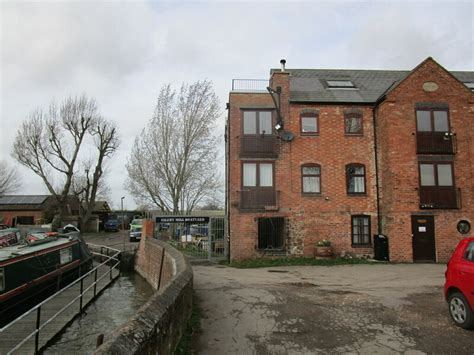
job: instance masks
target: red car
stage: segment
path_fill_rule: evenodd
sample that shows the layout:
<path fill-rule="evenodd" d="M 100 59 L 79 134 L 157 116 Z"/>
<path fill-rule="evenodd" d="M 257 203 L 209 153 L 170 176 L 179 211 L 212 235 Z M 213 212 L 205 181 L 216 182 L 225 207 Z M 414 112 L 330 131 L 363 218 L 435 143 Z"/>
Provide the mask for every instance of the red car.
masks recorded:
<path fill-rule="evenodd" d="M 466 329 L 474 328 L 474 241 L 474 237 L 472 237 L 461 240 L 447 265 L 445 287 L 444 286 L 445 297 L 449 305 L 449 311 L 452 318 L 456 325 Z"/>

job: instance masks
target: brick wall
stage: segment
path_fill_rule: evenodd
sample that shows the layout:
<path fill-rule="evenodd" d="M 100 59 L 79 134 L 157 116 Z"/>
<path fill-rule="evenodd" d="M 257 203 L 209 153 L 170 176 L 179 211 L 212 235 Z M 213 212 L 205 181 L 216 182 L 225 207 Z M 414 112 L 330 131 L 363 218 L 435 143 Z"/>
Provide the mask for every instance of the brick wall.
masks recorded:
<path fill-rule="evenodd" d="M 105 343 L 96 350 L 93 354 L 173 354 L 183 333 L 192 310 L 193 284 L 193 275 L 191 266 L 181 253 L 165 243 L 152 238 L 153 221 L 146 220 L 144 226 L 144 236 L 141 240 L 136 262 L 136 268 L 156 290 L 157 275 L 155 271 L 160 269 L 161 251 L 165 249 L 167 273 L 171 277 L 165 277 L 166 282 L 162 283 L 160 289 L 140 308 L 138 312 L 112 334 Z"/>
<path fill-rule="evenodd" d="M 428 59 L 412 72 L 410 76 L 391 92 L 380 106 L 377 113 L 377 131 L 379 151 L 379 168 L 381 180 L 381 212 L 383 224 L 382 232 L 389 236 L 391 259 L 395 261 L 413 261 L 411 219 L 411 215 L 425 214 L 434 216 L 436 253 L 438 261 L 446 261 L 463 235 L 457 232 L 456 227 L 458 220 L 465 219 L 474 224 L 474 157 L 473 123 L 474 119 L 474 102 L 473 95 L 468 89 L 432 60 Z M 455 185 L 462 190 L 462 210 L 420 210 L 418 190 L 419 186 L 418 159 L 416 148 L 416 127 L 415 104 L 420 102 L 444 103 L 449 105 L 449 118 L 452 131 L 456 133 L 457 149 L 454 160 Z M 423 90 L 423 84 L 428 81 L 435 82 L 439 89 L 431 93 Z"/>
<path fill-rule="evenodd" d="M 32 217 L 34 218 L 34 224 L 42 224 L 43 222 L 43 212 L 41 211 L 0 211 L 0 223 L 9 225 L 10 226 L 12 225 L 13 219 L 19 216 Z"/>
<path fill-rule="evenodd" d="M 258 242 L 257 219 L 261 217 L 286 217 L 286 250 L 289 255 L 313 256 L 315 242 L 322 239 L 330 239 L 337 254 L 343 251 L 359 254 L 372 254 L 372 248 L 353 248 L 351 238 L 351 215 L 362 214 L 371 216 L 371 235 L 376 232 L 377 222 L 376 210 L 375 167 L 373 136 L 372 111 L 371 107 L 357 107 L 363 114 L 363 136 L 346 136 L 344 132 L 344 111 L 356 108 L 352 106 L 311 105 L 289 105 L 289 93 L 288 74 L 276 72 L 273 76 L 271 82 L 274 89 L 278 86 L 282 86 L 281 104 L 285 130 L 295 133 L 295 138 L 291 143 L 278 141 L 279 158 L 275 160 L 275 184 L 277 192 L 279 211 L 258 213 L 243 212 L 239 209 L 241 178 L 240 138 L 241 132 L 241 108 L 273 107 L 269 94 L 243 94 L 231 93 L 229 101 L 230 105 L 229 139 L 230 145 L 230 192 L 230 251 L 231 259 L 241 259 L 255 257 L 262 255 L 257 249 Z M 346 181 L 345 166 L 350 163 L 360 163 L 365 165 L 366 173 L 366 196 L 348 196 L 346 190 Z M 321 165 L 321 196 L 304 196 L 301 191 L 301 166 L 308 163 L 315 163 Z M 310 109 L 319 111 L 319 134 L 315 136 L 305 136 L 300 134 L 300 112 Z"/>
<path fill-rule="evenodd" d="M 160 266 L 162 261 L 163 251 L 164 250 L 161 244 L 156 243 L 156 240 L 153 239 L 154 227 L 155 224 L 153 220 L 143 220 L 142 236 L 137 253 L 135 269 L 141 276 L 145 278 L 152 287 L 156 290 L 160 279 Z M 173 277 L 176 271 L 174 268 L 172 258 L 164 252 L 163 269 L 161 275 L 161 285 L 166 285 Z"/>
<path fill-rule="evenodd" d="M 281 110 L 285 129 L 295 133 L 295 138 L 291 143 L 278 141 L 279 157 L 274 161 L 278 211 L 255 213 L 244 212 L 240 210 L 241 165 L 244 158 L 240 159 L 241 109 L 274 107 L 269 93 L 231 93 L 229 99 L 229 201 L 230 251 L 231 259 L 241 259 L 262 256 L 257 249 L 258 217 L 285 217 L 286 223 L 285 237 L 287 254 L 312 256 L 314 243 L 323 238 L 331 239 L 336 253 L 347 251 L 357 254 L 373 254 L 372 248 L 356 248 L 351 245 L 351 216 L 357 214 L 371 215 L 371 236 L 377 232 L 377 205 L 375 147 L 373 120 L 373 105 L 306 105 L 289 103 L 289 73 L 274 72 L 270 81 L 272 88 L 282 87 Z M 446 261 L 463 235 L 457 232 L 456 226 L 460 219 L 468 220 L 474 228 L 474 94 L 430 58 L 416 68 L 410 75 L 388 94 L 386 98 L 376 109 L 380 208 L 382 233 L 389 237 L 390 255 L 393 261 L 413 261 L 411 225 L 411 216 L 421 214 L 433 215 L 435 219 L 436 257 L 438 261 Z M 461 189 L 462 209 L 422 210 L 419 206 L 419 188 L 418 157 L 416 149 L 416 129 L 415 104 L 421 102 L 448 103 L 451 130 L 456 133 L 457 151 L 453 158 L 456 187 Z M 366 166 L 366 196 L 348 196 L 346 192 L 345 164 L 360 163 Z M 314 163 L 321 165 L 321 196 L 303 196 L 301 192 L 301 164 Z M 303 137 L 300 133 L 300 113 L 305 110 L 315 110 L 319 112 L 319 135 Z M 348 110 L 360 110 L 363 116 L 363 136 L 345 136 L 344 131 L 344 112 Z M 423 90 L 423 84 L 428 81 L 437 82 L 438 90 L 431 92 Z"/>

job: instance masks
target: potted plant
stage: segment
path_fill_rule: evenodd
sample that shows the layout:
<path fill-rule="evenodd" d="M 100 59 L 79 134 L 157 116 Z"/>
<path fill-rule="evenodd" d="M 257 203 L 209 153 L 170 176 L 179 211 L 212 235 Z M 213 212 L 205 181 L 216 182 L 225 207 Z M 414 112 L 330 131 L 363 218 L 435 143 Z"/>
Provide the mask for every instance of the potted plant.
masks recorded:
<path fill-rule="evenodd" d="M 322 257 L 330 257 L 334 254 L 333 253 L 330 240 L 324 239 L 317 242 L 316 241 L 315 252 L 315 256 Z"/>

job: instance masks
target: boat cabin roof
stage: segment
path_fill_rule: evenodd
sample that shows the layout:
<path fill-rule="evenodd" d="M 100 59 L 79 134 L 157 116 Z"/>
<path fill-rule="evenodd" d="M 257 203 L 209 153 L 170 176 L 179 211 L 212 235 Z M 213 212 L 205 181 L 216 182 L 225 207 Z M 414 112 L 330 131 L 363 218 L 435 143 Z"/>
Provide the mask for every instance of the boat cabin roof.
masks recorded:
<path fill-rule="evenodd" d="M 3 261 L 12 259 L 19 256 L 23 256 L 54 247 L 69 243 L 75 239 L 59 237 L 57 238 L 51 238 L 50 241 L 39 244 L 33 245 L 29 245 L 21 244 L 0 248 L 0 262 Z"/>

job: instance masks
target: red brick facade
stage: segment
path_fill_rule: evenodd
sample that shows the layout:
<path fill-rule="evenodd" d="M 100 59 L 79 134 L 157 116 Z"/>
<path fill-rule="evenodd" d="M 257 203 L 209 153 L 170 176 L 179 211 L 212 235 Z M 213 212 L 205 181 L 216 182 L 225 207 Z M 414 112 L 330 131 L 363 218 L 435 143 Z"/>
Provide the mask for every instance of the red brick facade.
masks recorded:
<path fill-rule="evenodd" d="M 258 246 L 258 217 L 285 217 L 285 254 L 291 256 L 313 256 L 315 242 L 329 238 L 336 253 L 348 252 L 359 255 L 373 254 L 373 245 L 353 245 L 351 217 L 358 215 L 370 216 L 370 234 L 383 233 L 389 237 L 391 261 L 413 261 L 411 227 L 411 215 L 425 214 L 435 216 L 435 232 L 436 260 L 445 262 L 462 235 L 456 231 L 456 224 L 462 219 L 474 223 L 473 187 L 474 165 L 473 114 L 474 100 L 472 92 L 434 61 L 429 58 L 394 88 L 378 104 L 304 104 L 290 101 L 290 81 L 288 72 L 274 72 L 269 83 L 274 90 L 281 86 L 281 112 L 285 130 L 292 132 L 295 137 L 290 143 L 277 139 L 277 158 L 241 157 L 242 109 L 262 109 L 275 107 L 269 93 L 245 93 L 231 92 L 229 99 L 229 118 L 227 134 L 228 154 L 228 207 L 231 259 L 236 260 L 266 255 Z M 416 145 L 416 128 L 415 105 L 421 102 L 440 102 L 448 105 L 451 130 L 457 134 L 457 151 L 454 155 L 455 185 L 462 193 L 462 208 L 451 210 L 420 210 L 418 191 L 419 179 Z M 256 161 L 274 163 L 274 184 L 277 196 L 275 207 L 254 211 L 244 211 L 241 204 L 242 176 L 242 163 Z M 355 196 L 347 193 L 346 168 L 347 164 L 363 164 L 365 168 L 365 194 Z M 302 194 L 302 168 L 306 164 L 319 164 L 321 194 L 313 195 Z M 344 127 L 344 116 L 352 111 L 362 115 L 363 133 L 359 135 L 346 135 Z M 316 113 L 318 117 L 318 133 L 314 135 L 301 134 L 301 115 L 304 111 Z M 438 89 L 432 92 L 424 91 L 423 86 L 426 81 L 437 83 Z M 377 201 L 377 181 L 379 185 L 379 197 Z M 380 215 L 377 209 L 378 201 L 380 208 Z M 274 125 L 277 119 L 274 111 Z"/>
<path fill-rule="evenodd" d="M 411 215 L 423 215 L 434 216 L 435 234 L 436 260 L 444 262 L 448 260 L 458 242 L 465 236 L 457 231 L 456 227 L 459 220 L 466 220 L 473 224 L 474 220 L 474 94 L 447 71 L 429 58 L 421 64 L 402 82 L 388 94 L 384 102 L 380 104 L 377 111 L 379 172 L 381 185 L 381 209 L 382 233 L 390 237 L 391 260 L 413 262 Z M 425 210 L 419 208 L 418 197 L 419 180 L 418 163 L 424 158 L 416 152 L 416 128 L 415 105 L 421 102 L 448 104 L 449 109 L 450 130 L 456 134 L 456 153 L 452 156 L 456 189 L 460 188 L 461 202 L 461 209 L 443 209 Z M 433 92 L 423 90 L 423 84 L 427 82 L 435 82 L 439 88 Z"/>

